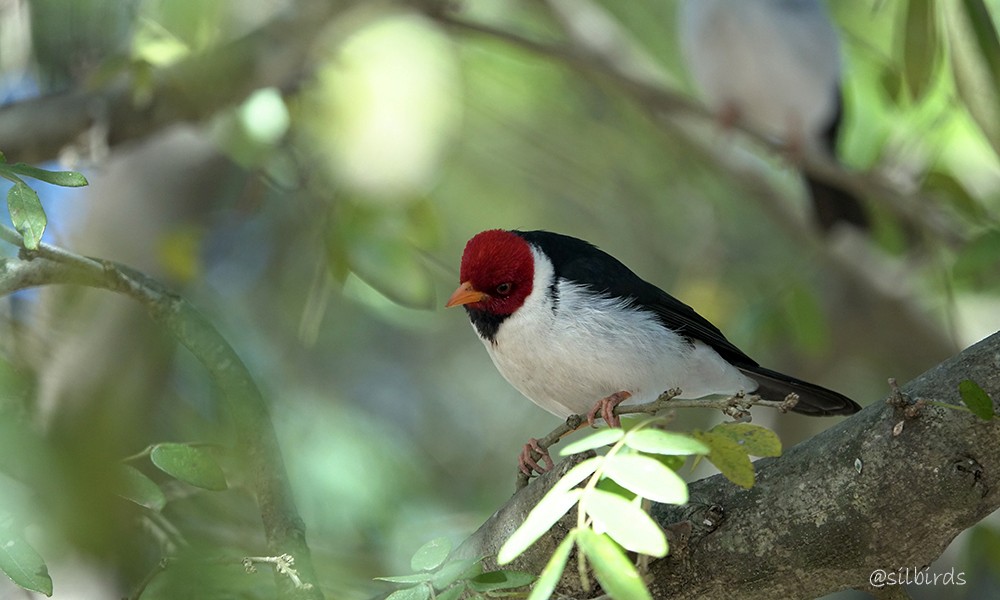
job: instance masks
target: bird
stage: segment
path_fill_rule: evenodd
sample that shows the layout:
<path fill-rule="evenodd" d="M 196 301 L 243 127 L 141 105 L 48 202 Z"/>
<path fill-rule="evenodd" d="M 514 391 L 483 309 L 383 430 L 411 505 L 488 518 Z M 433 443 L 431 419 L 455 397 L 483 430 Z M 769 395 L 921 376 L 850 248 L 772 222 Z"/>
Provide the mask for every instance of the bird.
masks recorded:
<path fill-rule="evenodd" d="M 763 367 L 729 341 L 720 330 L 690 307 L 642 278 L 609 254 L 581 239 L 553 232 L 492 229 L 478 233 L 467 242 L 460 262 L 460 284 L 447 301 L 445 307 L 464 306 L 474 329 L 501 375 L 534 404 L 561 418 L 586 414 L 591 425 L 598 414 L 613 428 L 621 425 L 613 409 L 619 404 L 652 402 L 668 389 L 679 389 L 678 399 L 755 394 L 764 399 L 781 401 L 794 392 L 799 398 L 792 411 L 815 416 L 850 415 L 861 407 L 845 395 Z M 521 452 L 518 468 L 527 475 L 552 469 L 553 463 L 547 451 L 532 437 Z M 541 456 L 533 460 L 531 450 Z"/>
<path fill-rule="evenodd" d="M 758 133 L 783 141 L 792 157 L 814 152 L 833 160 L 843 117 L 842 86 L 842 62 L 839 38 L 821 0 L 682 0 L 677 21 L 681 50 L 688 69 L 703 98 L 725 127 L 739 122 Z M 829 232 L 840 222 L 863 230 L 870 227 L 869 216 L 862 203 L 850 193 L 806 173 L 805 182 L 812 201 L 814 218 L 821 231 Z"/>

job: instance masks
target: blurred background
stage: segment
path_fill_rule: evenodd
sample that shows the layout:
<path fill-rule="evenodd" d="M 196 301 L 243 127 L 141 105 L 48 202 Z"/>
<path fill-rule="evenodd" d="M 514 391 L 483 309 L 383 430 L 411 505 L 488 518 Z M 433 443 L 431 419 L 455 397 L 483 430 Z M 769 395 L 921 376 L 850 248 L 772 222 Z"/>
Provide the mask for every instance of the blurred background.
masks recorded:
<path fill-rule="evenodd" d="M 370 578 L 408 572 L 411 552 L 435 536 L 461 541 L 512 494 L 518 449 L 530 437 L 541 437 L 560 422 L 526 400 L 499 376 L 461 310 L 444 311 L 466 239 L 488 228 L 548 229 L 588 239 L 696 309 L 762 364 L 838 390 L 865 405 L 883 400 L 889 376 L 904 382 L 1000 328 L 1000 55 L 991 51 L 1000 3 L 846 0 L 829 3 L 845 56 L 845 120 L 837 152 L 853 178 L 878 181 L 900 197 L 892 207 L 868 197 L 872 230 L 836 229 L 824 237 L 812 225 L 800 172 L 786 156 L 738 129 L 722 130 L 704 110 L 650 104 L 606 70 L 639 73 L 677 99 L 698 102 L 674 34 L 677 3 L 670 0 L 393 2 L 204 0 L 0 0 L 0 148 L 9 160 L 83 171 L 92 185 L 70 190 L 37 184 L 50 221 L 45 240 L 84 254 L 122 261 L 170 284 L 210 318 L 245 360 L 268 400 L 324 589 L 329 597 L 363 598 L 392 589 Z M 166 552 L 189 561 L 154 578 L 143 597 L 272 597 L 271 574 L 244 575 L 236 557 L 263 552 L 259 513 L 233 471 L 228 492 L 204 492 L 161 478 L 170 503 L 157 516 L 106 494 L 107 466 L 162 440 L 232 445 L 232 431 L 216 389 L 202 367 L 130 301 L 92 290 L 52 287 L 4 297 L 0 336 L 0 416 L 8 426 L 0 440 L 0 524 L 19 527 L 49 565 L 57 599 L 132 595 Z M 984 598 L 998 592 L 1000 525 L 995 516 L 958 538 L 934 570 L 964 569 L 968 586 L 913 588 L 914 598 Z M 834 422 L 759 412 L 754 421 L 775 428 L 789 447 Z M 677 429 L 708 428 L 724 416 L 690 410 L 675 420 Z M 0 599 L 32 596 L 0 580 Z"/>

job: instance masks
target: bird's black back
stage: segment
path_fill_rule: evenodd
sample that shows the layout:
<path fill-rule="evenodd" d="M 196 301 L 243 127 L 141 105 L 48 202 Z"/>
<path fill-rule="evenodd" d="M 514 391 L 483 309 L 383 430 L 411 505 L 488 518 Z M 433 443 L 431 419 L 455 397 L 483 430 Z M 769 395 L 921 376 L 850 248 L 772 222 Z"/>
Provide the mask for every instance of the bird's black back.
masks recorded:
<path fill-rule="evenodd" d="M 540 248 L 552 260 L 556 278 L 562 278 L 587 287 L 596 292 L 628 300 L 633 307 L 654 313 L 663 325 L 689 339 L 699 340 L 708 345 L 734 366 L 743 367 L 753 367 L 759 365 L 724 337 L 720 330 L 690 307 L 659 288 L 645 281 L 618 260 L 590 243 L 573 237 L 546 231 L 513 231 L 528 242 Z"/>

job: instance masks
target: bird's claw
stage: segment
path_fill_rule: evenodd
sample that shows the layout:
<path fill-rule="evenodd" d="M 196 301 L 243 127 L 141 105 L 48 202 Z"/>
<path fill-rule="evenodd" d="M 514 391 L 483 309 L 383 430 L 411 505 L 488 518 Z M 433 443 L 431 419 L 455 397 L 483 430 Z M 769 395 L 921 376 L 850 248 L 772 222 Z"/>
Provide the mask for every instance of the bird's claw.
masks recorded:
<path fill-rule="evenodd" d="M 587 420 L 590 426 L 594 427 L 596 418 L 599 413 L 602 419 L 611 427 L 621 427 L 620 418 L 614 413 L 614 409 L 620 404 L 631 397 L 631 393 L 626 391 L 621 391 L 613 394 L 598 401 L 592 409 L 587 413 Z"/>
<path fill-rule="evenodd" d="M 548 471 L 554 468 L 554 462 L 549 453 L 547 448 L 541 446 L 538 439 L 534 438 L 530 438 L 523 448 L 519 456 L 519 470 L 530 478 L 535 471 L 540 474 Z M 537 462 L 541 460 L 545 463 L 544 467 Z M 533 453 L 538 455 L 538 458 L 533 457 Z"/>

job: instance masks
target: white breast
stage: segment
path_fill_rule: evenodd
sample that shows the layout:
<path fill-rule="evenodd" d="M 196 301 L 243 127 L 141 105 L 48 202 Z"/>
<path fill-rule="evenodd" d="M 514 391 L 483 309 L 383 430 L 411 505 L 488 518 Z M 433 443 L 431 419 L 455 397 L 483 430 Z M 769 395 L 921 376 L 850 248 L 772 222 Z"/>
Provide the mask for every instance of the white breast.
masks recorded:
<path fill-rule="evenodd" d="M 533 290 L 519 309 L 501 324 L 494 341 L 483 340 L 497 368 L 510 383 L 539 406 L 560 417 L 585 413 L 599 400 L 616 392 L 627 391 L 633 394 L 630 403 L 650 402 L 668 388 L 682 388 L 682 397 L 691 398 L 753 390 L 757 385 L 730 365 L 708 346 L 699 342 L 693 344 L 661 325 L 651 313 L 634 309 L 623 310 L 623 301 L 595 295 L 586 288 L 563 281 L 558 282 L 558 299 L 555 304 L 548 292 L 554 278 L 553 268 L 546 256 L 534 249 L 535 267 Z"/>
<path fill-rule="evenodd" d="M 681 45 L 691 73 L 711 108 L 717 111 L 735 108 L 744 122 L 762 133 L 812 145 L 832 119 L 840 75 L 840 56 L 839 41 L 822 5 L 816 0 L 688 0 L 681 5 L 679 21 Z"/>

